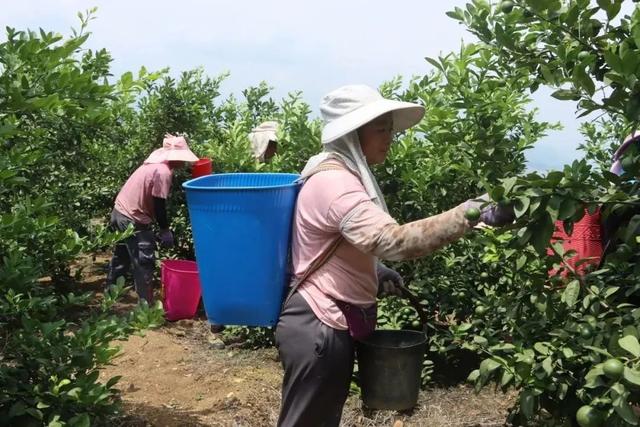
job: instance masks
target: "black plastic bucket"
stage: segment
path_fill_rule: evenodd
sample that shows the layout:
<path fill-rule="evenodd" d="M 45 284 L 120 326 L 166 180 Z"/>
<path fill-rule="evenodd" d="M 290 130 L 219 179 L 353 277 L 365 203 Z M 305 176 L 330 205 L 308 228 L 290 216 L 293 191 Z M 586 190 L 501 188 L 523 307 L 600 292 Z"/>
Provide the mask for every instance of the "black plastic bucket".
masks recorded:
<path fill-rule="evenodd" d="M 357 343 L 357 355 L 359 375 L 363 402 L 366 407 L 373 409 L 407 410 L 412 408 L 416 405 L 420 388 L 422 367 L 426 348 L 427 339 L 424 333 L 410 330 L 377 330 L 365 340 Z"/>

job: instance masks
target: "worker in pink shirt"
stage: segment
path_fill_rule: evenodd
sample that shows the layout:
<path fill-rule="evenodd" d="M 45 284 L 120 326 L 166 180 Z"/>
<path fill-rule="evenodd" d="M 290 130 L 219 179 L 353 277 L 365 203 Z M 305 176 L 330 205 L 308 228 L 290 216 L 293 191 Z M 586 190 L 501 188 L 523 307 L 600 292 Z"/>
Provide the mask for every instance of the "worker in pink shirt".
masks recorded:
<path fill-rule="evenodd" d="M 152 302 L 152 282 L 155 265 L 156 238 L 163 247 L 172 247 L 174 240 L 166 210 L 166 201 L 170 193 L 173 170 L 184 166 L 185 162 L 195 162 L 199 158 L 189 149 L 186 139 L 181 136 L 165 135 L 162 147 L 154 151 L 128 179 L 117 196 L 110 220 L 110 226 L 113 230 L 124 231 L 132 224 L 134 228 L 134 234 L 116 245 L 107 276 L 107 286 L 113 284 L 117 278 L 126 274 L 132 268 L 135 288 L 139 298 Z M 159 233 L 155 235 L 152 227 L 154 221 L 158 223 Z"/>
<path fill-rule="evenodd" d="M 320 110 L 325 123 L 322 133 L 323 152 L 311 158 L 301 175 L 305 180 L 297 201 L 292 240 L 292 262 L 295 278 L 276 328 L 276 342 L 284 370 L 279 426 L 338 426 L 349 388 L 354 362 L 354 341 L 367 336 L 375 328 L 377 295 L 384 293 L 396 293 L 402 284 L 400 275 L 379 261 L 383 259 L 396 261 L 422 257 L 461 237 L 477 223 L 465 219 L 465 212 L 471 208 L 481 208 L 480 221 L 490 226 L 500 226 L 514 221 L 513 209 L 503 206 L 487 205 L 484 200 L 469 200 L 443 213 L 400 226 L 389 214 L 382 193 L 368 165 L 384 163 L 391 145 L 394 133 L 403 131 L 419 123 L 425 113 L 421 105 L 385 99 L 375 90 L 363 85 L 351 85 L 340 88 L 323 97 Z"/>

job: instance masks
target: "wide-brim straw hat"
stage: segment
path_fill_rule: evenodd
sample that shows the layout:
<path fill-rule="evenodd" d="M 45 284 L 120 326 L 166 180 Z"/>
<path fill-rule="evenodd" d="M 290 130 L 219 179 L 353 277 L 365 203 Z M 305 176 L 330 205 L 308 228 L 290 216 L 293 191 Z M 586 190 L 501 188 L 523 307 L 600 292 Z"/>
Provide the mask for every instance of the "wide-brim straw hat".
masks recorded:
<path fill-rule="evenodd" d="M 163 147 L 155 150 L 151 154 L 145 161 L 144 163 L 162 163 L 170 161 L 175 161 L 194 162 L 200 159 L 191 151 L 185 138 L 181 136 L 166 135 L 163 141 Z"/>
<path fill-rule="evenodd" d="M 424 106 L 412 103 L 386 99 L 376 90 L 365 85 L 347 85 L 334 90 L 323 97 L 320 107 L 321 114 L 325 123 L 322 133 L 322 143 L 327 144 L 357 129 L 378 117 L 390 112 L 393 114 L 393 132 L 401 132 L 419 123 L 425 114 Z"/>

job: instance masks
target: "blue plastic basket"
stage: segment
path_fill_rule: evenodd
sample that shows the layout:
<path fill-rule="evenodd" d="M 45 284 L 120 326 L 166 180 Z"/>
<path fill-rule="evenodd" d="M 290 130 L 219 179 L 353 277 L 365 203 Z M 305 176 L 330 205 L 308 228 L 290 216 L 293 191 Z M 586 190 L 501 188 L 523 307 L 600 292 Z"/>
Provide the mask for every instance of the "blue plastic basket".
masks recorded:
<path fill-rule="evenodd" d="M 300 175 L 273 173 L 235 173 L 207 175 L 183 183 L 192 226 L 196 257 L 201 280 L 204 305 L 210 322 L 227 325 L 272 326 L 277 322 L 286 285 L 288 281 L 288 259 L 292 222 L 295 203 L 300 186 L 296 181 Z"/>

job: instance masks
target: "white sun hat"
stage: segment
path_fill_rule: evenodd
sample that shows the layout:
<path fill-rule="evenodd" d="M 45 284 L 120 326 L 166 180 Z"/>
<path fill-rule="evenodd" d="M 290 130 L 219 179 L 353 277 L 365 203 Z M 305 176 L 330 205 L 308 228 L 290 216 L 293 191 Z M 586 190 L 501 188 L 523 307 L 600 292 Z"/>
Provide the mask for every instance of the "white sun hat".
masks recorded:
<path fill-rule="evenodd" d="M 190 150 L 186 140 L 183 136 L 177 136 L 166 134 L 164 139 L 162 148 L 157 149 L 151 153 L 151 155 L 143 162 L 147 164 L 163 163 L 169 161 L 177 161 L 194 162 L 200 159 Z"/>
<path fill-rule="evenodd" d="M 270 140 L 277 142 L 277 129 L 278 123 L 274 121 L 267 121 L 254 128 L 249 134 L 248 137 L 251 143 L 253 152 L 255 158 L 261 161 L 264 161 L 264 156 Z"/>
<path fill-rule="evenodd" d="M 321 114 L 325 123 L 322 133 L 322 143 L 327 144 L 355 130 L 378 117 L 392 111 L 393 117 L 393 132 L 401 132 L 417 124 L 423 118 L 425 111 L 423 106 L 416 104 L 386 99 L 377 90 L 365 85 L 347 85 L 334 90 L 323 97 L 320 107 Z"/>

